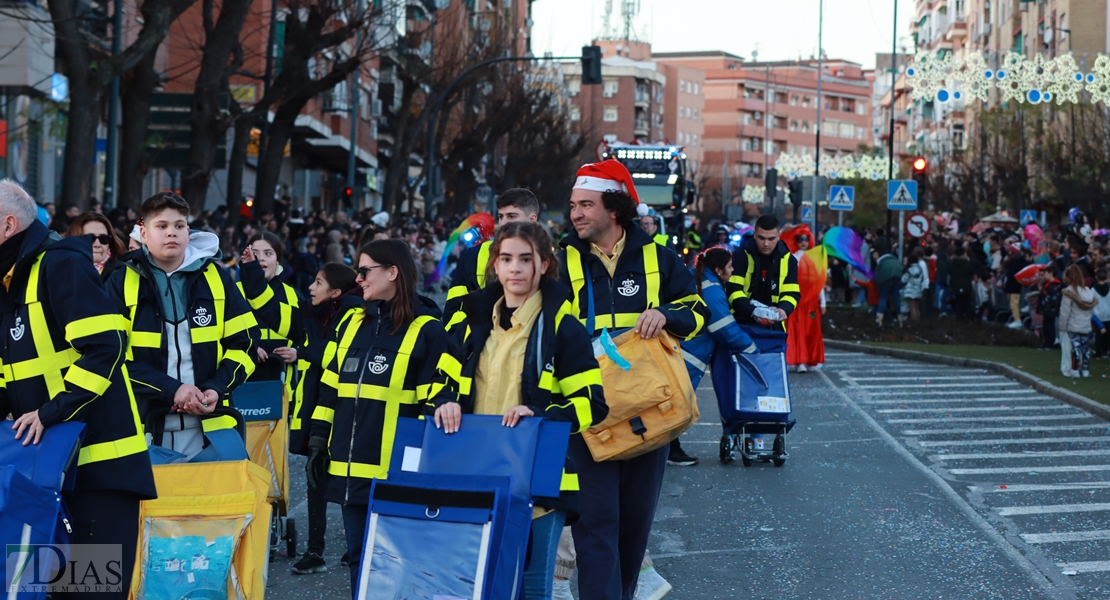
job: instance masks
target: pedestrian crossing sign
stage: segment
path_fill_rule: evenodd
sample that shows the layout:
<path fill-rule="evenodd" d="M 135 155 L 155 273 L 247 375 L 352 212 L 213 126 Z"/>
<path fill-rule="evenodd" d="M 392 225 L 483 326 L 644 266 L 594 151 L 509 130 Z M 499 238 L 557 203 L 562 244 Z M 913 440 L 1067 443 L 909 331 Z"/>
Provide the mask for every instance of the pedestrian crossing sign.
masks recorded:
<path fill-rule="evenodd" d="M 918 197 L 917 182 L 912 180 L 890 180 L 888 183 L 888 192 L 887 197 L 888 209 L 893 210 L 916 210 Z"/>
<path fill-rule="evenodd" d="M 801 222 L 806 223 L 813 221 L 813 211 L 812 207 L 805 206 L 801 208 Z"/>
<path fill-rule="evenodd" d="M 854 204 L 854 186 L 830 186 L 830 194 L 829 209 L 834 210 L 849 211 L 853 210 Z"/>
<path fill-rule="evenodd" d="M 1022 210 L 1020 214 L 1020 223 L 1023 225 L 1036 222 L 1036 210 Z"/>

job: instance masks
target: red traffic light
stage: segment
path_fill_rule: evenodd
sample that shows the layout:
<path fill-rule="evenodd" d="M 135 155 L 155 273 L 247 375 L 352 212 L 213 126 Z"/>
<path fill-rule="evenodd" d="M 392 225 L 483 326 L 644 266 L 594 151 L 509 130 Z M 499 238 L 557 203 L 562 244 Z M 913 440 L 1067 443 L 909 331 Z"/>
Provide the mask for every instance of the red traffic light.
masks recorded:
<path fill-rule="evenodd" d="M 353 194 L 353 191 L 351 187 L 346 187 L 344 190 L 344 194 L 346 198 L 351 198 Z"/>
<path fill-rule="evenodd" d="M 916 173 L 924 173 L 928 165 L 927 160 L 923 157 L 918 157 L 913 160 L 912 165 L 913 171 Z"/>

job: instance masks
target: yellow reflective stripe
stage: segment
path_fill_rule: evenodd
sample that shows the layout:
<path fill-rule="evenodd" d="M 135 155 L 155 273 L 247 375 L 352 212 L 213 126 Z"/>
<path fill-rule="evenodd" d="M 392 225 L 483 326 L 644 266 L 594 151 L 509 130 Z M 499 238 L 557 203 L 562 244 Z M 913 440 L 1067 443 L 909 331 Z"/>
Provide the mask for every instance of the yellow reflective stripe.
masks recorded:
<path fill-rule="evenodd" d="M 352 399 L 357 398 L 380 401 L 388 403 L 417 404 L 417 394 L 415 390 L 405 390 L 394 387 L 390 387 L 367 384 L 339 383 L 337 389 L 340 397 Z"/>
<path fill-rule="evenodd" d="M 451 317 L 446 327 L 448 330 L 452 329 L 456 326 L 464 321 L 466 317 L 465 313 L 461 310 L 457 310 Z"/>
<path fill-rule="evenodd" d="M 388 474 L 388 465 L 374 465 L 363 463 L 349 463 L 334 461 L 329 463 L 328 470 L 329 474 L 342 477 L 349 477 L 365 479 L 385 479 Z M 385 447 L 383 444 L 383 453 Z"/>
<path fill-rule="evenodd" d="M 560 488 L 561 491 L 580 491 L 578 473 L 568 473 L 564 470 L 561 481 Z"/>
<path fill-rule="evenodd" d="M 660 306 L 660 278 L 658 260 L 658 245 L 653 243 L 643 248 L 643 258 L 647 287 L 646 291 L 647 297 L 647 308 L 650 309 Z"/>
<path fill-rule="evenodd" d="M 267 284 L 265 287 L 263 292 L 254 298 L 246 298 L 249 304 L 253 310 L 257 310 L 263 307 L 274 298 L 274 293 L 271 287 Z M 241 293 L 246 297 L 245 289 L 240 281 L 237 286 Z"/>
<path fill-rule="evenodd" d="M 429 399 L 431 396 L 430 392 L 432 387 L 431 383 L 427 384 L 421 384 L 416 387 L 416 395 L 419 401 L 423 401 Z"/>
<path fill-rule="evenodd" d="M 330 387 L 338 389 L 339 381 L 338 374 L 330 370 L 325 370 L 321 378 L 321 383 Z"/>
<path fill-rule="evenodd" d="M 214 326 L 193 328 L 190 329 L 190 336 L 193 344 L 211 343 L 220 341 L 222 337 L 220 328 L 214 324 Z"/>
<path fill-rule="evenodd" d="M 35 345 L 37 358 L 23 362 L 32 362 L 41 363 L 45 382 L 50 400 L 67 390 L 60 370 L 69 366 L 79 358 L 80 354 L 70 348 L 57 353 L 47 324 L 42 303 L 36 302 L 28 306 L 31 334 Z M 38 262 L 33 269 L 38 270 Z"/>
<path fill-rule="evenodd" d="M 559 385 L 559 381 L 554 377 L 552 373 L 548 371 L 544 371 L 541 375 L 538 385 L 540 389 L 546 390 L 552 393 L 561 393 L 561 389 Z"/>
<path fill-rule="evenodd" d="M 570 395 L 575 393 L 582 389 L 592 385 L 602 386 L 602 380 L 599 368 L 591 368 L 586 371 L 559 379 L 559 386 L 565 395 Z"/>
<path fill-rule="evenodd" d="M 223 323 L 224 337 L 230 337 L 236 334 L 249 329 L 257 325 L 257 321 L 252 313 L 246 312 Z M 222 306 L 218 311 L 222 314 Z"/>
<path fill-rule="evenodd" d="M 133 269 L 127 267 L 124 282 L 124 297 L 125 305 L 130 308 L 134 308 L 138 304 L 138 299 L 140 280 L 139 274 Z"/>
<path fill-rule="evenodd" d="M 132 347 L 151 348 L 157 349 L 161 347 L 161 332 L 131 332 L 130 342 Z"/>
<path fill-rule="evenodd" d="M 617 313 L 615 325 L 611 314 L 599 314 L 595 315 L 595 330 L 599 330 L 603 328 L 617 329 L 634 327 L 639 319 L 640 313 Z M 580 319 L 583 323 L 586 319 Z"/>
<path fill-rule="evenodd" d="M 334 409 L 320 405 L 317 405 L 315 408 L 311 417 L 312 419 L 326 422 L 330 424 L 334 422 Z"/>
<path fill-rule="evenodd" d="M 290 332 L 292 321 L 292 312 L 293 308 L 290 304 L 281 303 L 279 307 L 280 317 L 279 328 L 277 332 L 281 337 L 281 338 L 288 339 Z"/>
<path fill-rule="evenodd" d="M 454 286 L 449 289 L 446 299 L 448 301 L 465 296 L 469 293 L 465 285 L 457 285 L 459 286 Z"/>
<path fill-rule="evenodd" d="M 102 395 L 106 392 L 112 382 L 108 379 L 77 366 L 74 365 L 69 367 L 64 378 L 67 382 L 80 387 L 98 396 Z"/>
<path fill-rule="evenodd" d="M 793 284 L 785 283 L 780 285 L 780 293 L 786 293 L 793 292 L 800 293 L 800 286 L 797 284 Z"/>
<path fill-rule="evenodd" d="M 410 360 L 420 331 L 423 326 L 435 318 L 425 315 L 416 318 L 410 325 L 397 352 L 397 356 L 390 379 L 389 387 L 398 390 L 404 388 L 406 376 L 408 372 Z"/>
<path fill-rule="evenodd" d="M 795 297 L 791 296 L 782 296 L 778 301 L 782 302 L 783 301 L 788 303 L 795 307 L 797 306 L 798 301 Z"/>
<path fill-rule="evenodd" d="M 123 439 L 94 444 L 80 448 L 78 460 L 79 466 L 95 462 L 101 462 L 138 454 L 148 450 L 144 434 L 140 433 Z"/>
<path fill-rule="evenodd" d="M 580 396 L 576 396 L 569 399 L 575 410 L 576 417 L 579 423 L 578 431 L 574 432 L 575 433 L 586 430 L 593 425 L 590 399 Z"/>
<path fill-rule="evenodd" d="M 580 295 L 585 284 L 585 278 L 580 254 L 576 247 L 568 246 L 566 248 L 567 267 L 572 289 L 572 298 L 571 303 L 574 316 L 584 322 L 586 317 L 582 314 Z M 588 332 L 592 335 L 594 332 Z M 589 302 L 588 298 L 585 302 Z"/>
<path fill-rule="evenodd" d="M 69 341 L 109 331 L 128 331 L 128 321 L 121 315 L 106 314 L 86 318 L 70 323 L 66 326 L 65 333 L 66 340 Z"/>
<path fill-rule="evenodd" d="M 489 262 L 492 240 L 481 243 L 477 259 L 476 273 L 476 277 L 479 288 L 486 288 L 486 271 Z"/>
<path fill-rule="evenodd" d="M 450 354 L 445 352 L 440 357 L 437 366 L 441 371 L 453 380 L 458 382 L 462 377 L 462 366 L 460 362 L 457 358 Z"/>
<path fill-rule="evenodd" d="M 234 429 L 238 426 L 235 418 L 229 415 L 214 416 L 216 417 L 203 418 L 201 421 L 203 432 L 209 432 L 219 430 Z"/>
<path fill-rule="evenodd" d="M 23 380 L 44 375 L 50 371 L 57 371 L 70 365 L 82 357 L 76 350 L 68 348 L 64 359 L 59 358 L 53 365 L 41 359 L 31 359 L 10 364 L 3 365 L 4 379 L 9 382 Z"/>

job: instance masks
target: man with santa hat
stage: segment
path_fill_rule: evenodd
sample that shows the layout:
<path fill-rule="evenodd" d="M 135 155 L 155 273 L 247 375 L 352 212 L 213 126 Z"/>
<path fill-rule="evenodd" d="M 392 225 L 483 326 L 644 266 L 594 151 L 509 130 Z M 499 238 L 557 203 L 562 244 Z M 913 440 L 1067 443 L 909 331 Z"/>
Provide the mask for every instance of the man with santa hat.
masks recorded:
<path fill-rule="evenodd" d="M 634 220 L 648 213 L 647 206 L 640 203 L 629 171 L 619 162 L 612 159 L 580 167 L 570 199 L 570 215 L 573 227 L 561 244 L 565 249 L 559 254 L 560 280 L 572 287 L 572 309 L 590 331 L 592 337 L 634 327 L 643 338 L 654 338 L 664 329 L 682 341 L 698 335 L 710 316 L 707 307 L 697 293 L 695 280 L 676 252 L 657 244 Z M 669 452 L 666 446 L 629 460 L 595 462 L 581 436 L 572 436 L 570 453 L 580 476 L 580 520 L 572 527 L 579 575 L 579 600 L 632 600 L 643 561 Z"/>

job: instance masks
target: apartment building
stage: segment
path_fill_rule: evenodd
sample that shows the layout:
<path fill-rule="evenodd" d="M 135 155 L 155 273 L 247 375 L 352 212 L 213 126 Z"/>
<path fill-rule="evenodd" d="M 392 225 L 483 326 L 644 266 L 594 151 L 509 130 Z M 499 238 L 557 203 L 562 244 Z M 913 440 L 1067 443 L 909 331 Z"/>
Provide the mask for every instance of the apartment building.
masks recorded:
<path fill-rule="evenodd" d="M 817 150 L 817 133 L 820 128 L 820 152 L 832 156 L 855 153 L 859 145 L 873 143 L 871 74 L 853 62 L 826 59 L 823 64 L 820 120 L 818 119 L 817 60 L 752 62 L 725 52 L 658 53 L 654 58 L 661 64 L 692 67 L 705 72 L 704 94 L 705 98 L 702 178 L 703 193 L 721 192 L 724 176 L 729 178 L 728 190 L 733 204 L 745 185 L 763 185 L 765 169 L 774 164 L 780 154 L 815 154 Z"/>

